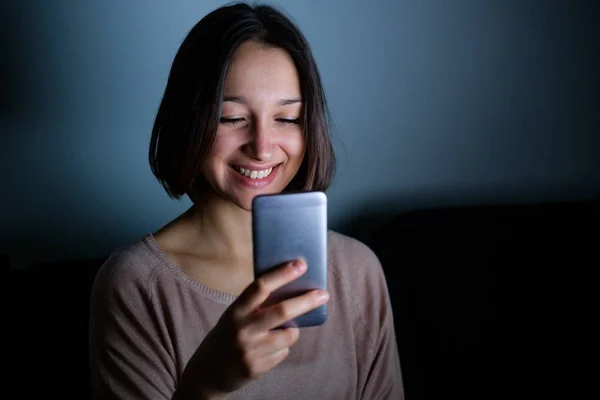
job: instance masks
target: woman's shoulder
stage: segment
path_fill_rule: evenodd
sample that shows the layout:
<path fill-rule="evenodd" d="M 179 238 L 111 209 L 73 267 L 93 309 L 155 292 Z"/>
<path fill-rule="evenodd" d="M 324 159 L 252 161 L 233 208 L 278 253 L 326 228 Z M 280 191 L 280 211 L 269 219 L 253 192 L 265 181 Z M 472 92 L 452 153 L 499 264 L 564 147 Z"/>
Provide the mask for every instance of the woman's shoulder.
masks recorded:
<path fill-rule="evenodd" d="M 371 248 L 361 241 L 357 239 L 335 231 L 329 230 L 328 233 L 328 250 L 329 256 L 339 262 L 344 263 L 351 261 L 355 261 L 359 260 L 375 267 L 380 267 L 379 261 L 376 255 Z"/>
<path fill-rule="evenodd" d="M 328 266 L 331 279 L 328 283 L 329 287 L 332 291 L 332 296 L 338 297 L 338 302 L 346 304 L 350 307 L 340 307 L 349 311 L 357 323 L 366 331 L 374 328 L 374 323 L 365 318 L 372 318 L 376 321 L 387 305 L 387 284 L 381 263 L 373 250 L 363 242 L 355 238 L 335 232 L 330 232 L 328 236 L 328 247 L 329 257 Z M 370 333 L 365 333 L 372 343 L 374 339 Z"/>
<path fill-rule="evenodd" d="M 161 264 L 161 260 L 157 253 L 153 248 L 151 239 L 151 235 L 148 234 L 135 241 L 114 249 L 101 266 L 95 278 L 94 285 L 96 289 L 104 292 L 119 291 L 127 291 L 133 288 L 137 290 L 143 288 L 149 283 Z"/>
<path fill-rule="evenodd" d="M 382 268 L 379 259 L 373 250 L 361 241 L 355 238 L 330 230 L 328 233 L 328 249 L 329 267 L 334 274 L 341 276 L 348 280 L 354 285 L 360 285 L 366 283 L 366 281 L 379 280 L 382 276 Z"/>

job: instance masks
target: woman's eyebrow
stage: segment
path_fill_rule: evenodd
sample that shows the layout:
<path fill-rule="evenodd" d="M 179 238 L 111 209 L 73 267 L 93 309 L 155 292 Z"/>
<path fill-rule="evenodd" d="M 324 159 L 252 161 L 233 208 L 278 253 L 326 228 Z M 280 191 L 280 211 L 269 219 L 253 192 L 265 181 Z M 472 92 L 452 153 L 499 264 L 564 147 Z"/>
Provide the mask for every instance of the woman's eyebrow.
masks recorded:
<path fill-rule="evenodd" d="M 296 98 L 283 99 L 278 102 L 280 106 L 281 105 L 288 105 L 302 102 L 302 99 L 298 97 L 294 97 Z"/>
<path fill-rule="evenodd" d="M 246 100 L 241 96 L 226 96 L 223 98 L 223 102 L 232 102 L 242 104 L 247 104 Z"/>
<path fill-rule="evenodd" d="M 232 102 L 247 105 L 247 103 L 246 99 L 242 96 L 226 96 L 223 98 L 223 102 Z M 302 99 L 299 97 L 294 97 L 292 98 L 288 98 L 282 99 L 278 101 L 278 105 L 284 106 L 302 102 Z"/>

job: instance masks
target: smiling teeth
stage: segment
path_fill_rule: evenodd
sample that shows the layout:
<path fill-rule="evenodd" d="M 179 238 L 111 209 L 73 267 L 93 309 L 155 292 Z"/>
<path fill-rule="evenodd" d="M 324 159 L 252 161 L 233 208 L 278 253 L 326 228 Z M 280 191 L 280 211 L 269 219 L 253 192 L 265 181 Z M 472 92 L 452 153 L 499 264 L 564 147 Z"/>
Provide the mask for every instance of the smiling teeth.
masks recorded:
<path fill-rule="evenodd" d="M 274 168 L 270 168 L 266 170 L 256 171 L 239 167 L 236 167 L 236 170 L 241 174 L 252 179 L 261 179 L 266 177 L 270 175 L 273 169 Z"/>

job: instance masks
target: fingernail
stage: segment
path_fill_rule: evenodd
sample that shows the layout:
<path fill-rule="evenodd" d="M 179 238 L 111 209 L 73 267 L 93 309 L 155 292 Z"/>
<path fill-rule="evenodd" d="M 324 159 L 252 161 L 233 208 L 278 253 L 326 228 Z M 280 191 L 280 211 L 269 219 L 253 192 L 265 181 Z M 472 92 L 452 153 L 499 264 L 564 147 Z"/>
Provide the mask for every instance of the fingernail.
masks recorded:
<path fill-rule="evenodd" d="M 306 265 L 305 263 L 299 260 L 297 260 L 293 262 L 292 267 L 294 272 L 297 273 L 301 273 L 305 271 Z"/>
<path fill-rule="evenodd" d="M 320 301 L 325 301 L 329 299 L 329 295 L 327 291 L 323 290 L 319 290 L 317 294 L 317 301 L 322 302 Z"/>

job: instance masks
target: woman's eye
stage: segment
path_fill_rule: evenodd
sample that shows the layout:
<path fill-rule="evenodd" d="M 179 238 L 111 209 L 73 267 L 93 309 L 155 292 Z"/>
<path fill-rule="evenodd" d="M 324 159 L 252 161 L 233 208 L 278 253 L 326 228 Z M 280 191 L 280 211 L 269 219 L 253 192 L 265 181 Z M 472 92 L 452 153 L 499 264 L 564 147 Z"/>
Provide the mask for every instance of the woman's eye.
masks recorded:
<path fill-rule="evenodd" d="M 221 118 L 220 119 L 220 123 L 234 126 L 239 125 L 245 121 L 245 119 L 243 118 L 229 118 L 223 117 Z M 293 126 L 298 125 L 299 121 L 299 118 L 276 118 L 276 121 L 281 124 Z"/>
<path fill-rule="evenodd" d="M 292 119 L 278 118 L 279 119 L 275 119 L 279 122 L 288 125 L 297 125 L 299 122 L 299 118 Z"/>
<path fill-rule="evenodd" d="M 225 118 L 223 117 L 219 119 L 221 123 L 231 125 L 235 125 L 240 123 L 244 121 L 244 119 L 242 118 Z"/>

